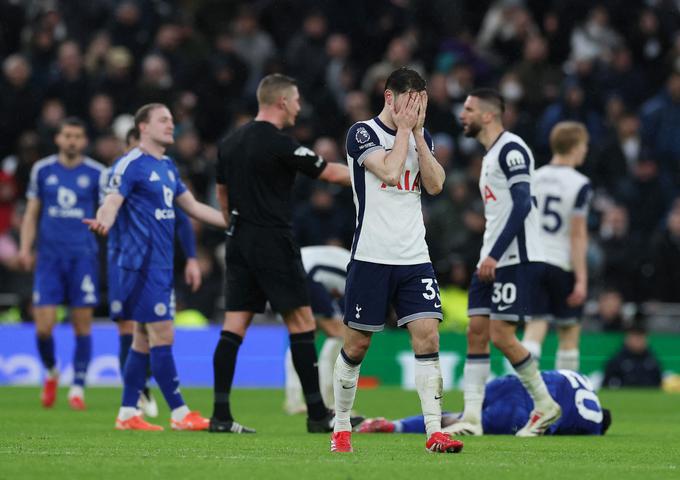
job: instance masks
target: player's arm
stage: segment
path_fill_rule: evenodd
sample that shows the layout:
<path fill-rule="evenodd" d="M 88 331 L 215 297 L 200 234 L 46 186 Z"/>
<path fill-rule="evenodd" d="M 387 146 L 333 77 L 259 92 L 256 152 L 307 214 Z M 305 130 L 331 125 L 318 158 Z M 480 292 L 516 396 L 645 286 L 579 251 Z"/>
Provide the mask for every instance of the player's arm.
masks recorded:
<path fill-rule="evenodd" d="M 216 191 L 217 201 L 221 211 L 224 219 L 227 225 L 229 224 L 230 220 L 230 214 L 229 205 L 227 185 L 223 184 L 217 183 L 216 187 Z"/>
<path fill-rule="evenodd" d="M 433 155 L 434 151 L 434 146 L 431 138 L 424 128 L 424 124 L 427 105 L 427 93 L 424 91 L 420 93 L 420 103 L 418 120 L 413 130 L 418 156 L 419 166 L 421 178 L 421 184 L 430 195 L 437 195 L 442 191 L 445 179 L 445 171 Z"/>
<path fill-rule="evenodd" d="M 324 181 L 345 186 L 350 186 L 351 184 L 349 169 L 346 165 L 338 163 L 328 163 L 317 178 Z"/>
<path fill-rule="evenodd" d="M 591 195 L 590 185 L 586 184 L 581 190 L 577 196 L 574 212 L 571 219 L 571 232 L 570 236 L 571 256 L 572 266 L 575 278 L 574 289 L 567 299 L 568 305 L 575 307 L 583 304 L 587 296 L 588 279 L 587 262 L 586 258 L 587 254 L 588 237 L 587 220 L 587 213 Z"/>
<path fill-rule="evenodd" d="M 363 161 L 367 169 L 389 186 L 395 186 L 399 183 L 407 157 L 410 135 L 418 120 L 419 98 L 418 94 L 402 95 L 398 102 L 393 102 L 390 106 L 392 117 L 397 129 L 392 150 L 388 152 L 383 149 L 376 150 L 368 154 Z"/>
<path fill-rule="evenodd" d="M 371 153 L 365 157 L 363 164 L 368 170 L 389 186 L 395 186 L 399 183 L 404 167 L 407 156 L 410 129 L 397 129 L 397 131 L 393 148 L 390 152 L 382 150 Z"/>
<path fill-rule="evenodd" d="M 31 253 L 36 235 L 37 225 L 41 207 L 41 201 L 37 198 L 33 197 L 28 199 L 20 230 L 20 240 L 19 261 L 21 266 L 26 270 L 30 270 L 33 262 L 33 258 Z"/>
<path fill-rule="evenodd" d="M 106 195 L 102 204 L 97 211 L 95 219 L 83 219 L 83 222 L 88 225 L 91 231 L 103 236 L 107 235 L 110 229 L 115 222 L 119 210 L 125 199 L 120 193 L 115 192 L 111 192 Z"/>
<path fill-rule="evenodd" d="M 196 241 L 191 221 L 181 208 L 175 208 L 176 229 L 179 242 L 186 259 L 184 271 L 185 282 L 191 287 L 192 292 L 197 291 L 201 284 L 202 278 L 196 255 Z"/>
<path fill-rule="evenodd" d="M 488 256 L 480 265 L 478 275 L 480 280 L 489 282 L 495 280 L 495 270 L 497 263 L 521 229 L 527 216 L 531 212 L 532 204 L 530 182 L 531 181 L 529 163 L 531 158 L 525 148 L 516 143 L 512 142 L 504 146 L 499 155 L 499 164 L 507 180 L 512 200 L 512 208 L 508 219 Z"/>
<path fill-rule="evenodd" d="M 227 225 L 222 212 L 203 203 L 197 201 L 193 195 L 189 190 L 186 190 L 176 198 L 177 204 L 190 216 L 200 221 L 214 226 L 218 228 L 225 229 Z"/>
<path fill-rule="evenodd" d="M 487 257 L 480 266 L 479 276 L 482 281 L 492 281 L 495 277 L 495 266 L 512 241 L 517 235 L 523 226 L 525 220 L 531 209 L 531 201 L 530 184 L 527 182 L 521 182 L 511 186 L 511 194 L 513 206 L 507 221 L 499 236 Z"/>

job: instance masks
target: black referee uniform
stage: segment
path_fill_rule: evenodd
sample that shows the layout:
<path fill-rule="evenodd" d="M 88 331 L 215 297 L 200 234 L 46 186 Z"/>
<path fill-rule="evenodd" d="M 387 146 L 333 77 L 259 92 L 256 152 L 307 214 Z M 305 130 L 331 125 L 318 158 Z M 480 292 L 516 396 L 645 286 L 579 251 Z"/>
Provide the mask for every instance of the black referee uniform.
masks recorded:
<path fill-rule="evenodd" d="M 227 188 L 229 209 L 233 212 L 231 216 L 233 228 L 226 247 L 226 311 L 240 311 L 263 312 L 268 299 L 275 311 L 282 313 L 310 304 L 305 275 L 299 247 L 293 238 L 291 192 L 297 171 L 316 179 L 328 164 L 308 148 L 303 147 L 272 124 L 265 121 L 252 121 L 227 136 L 219 146 L 217 182 Z"/>

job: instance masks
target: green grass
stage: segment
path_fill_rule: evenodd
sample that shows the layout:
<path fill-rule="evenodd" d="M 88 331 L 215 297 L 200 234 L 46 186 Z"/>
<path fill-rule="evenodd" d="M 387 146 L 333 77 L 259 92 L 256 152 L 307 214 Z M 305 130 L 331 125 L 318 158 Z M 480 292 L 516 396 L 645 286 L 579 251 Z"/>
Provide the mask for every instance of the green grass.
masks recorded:
<path fill-rule="evenodd" d="M 495 436 L 465 439 L 465 449 L 458 455 L 427 454 L 424 449 L 424 435 L 354 435 L 354 454 L 329 454 L 329 436 L 305 434 L 304 417 L 286 417 L 281 410 L 283 395 L 281 390 L 238 390 L 232 393 L 233 408 L 240 422 L 258 429 L 257 435 L 218 435 L 199 432 L 118 432 L 112 429 L 120 394 L 118 389 L 90 389 L 87 394 L 88 410 L 84 412 L 69 412 L 62 389 L 56 407 L 48 411 L 39 406 L 37 388 L 0 388 L 0 479 L 137 479 L 277 478 L 286 479 L 384 479 L 401 478 L 428 480 L 436 477 L 507 480 L 518 479 L 676 479 L 680 478 L 680 397 L 658 392 L 630 391 L 605 392 L 601 394 L 602 402 L 613 411 L 613 426 L 606 437 L 547 437 L 532 439 Z M 419 407 L 416 393 L 392 388 L 359 391 L 356 407 L 365 415 L 395 417 L 418 413 Z M 186 389 L 184 393 L 189 405 L 209 413 L 211 391 L 203 389 Z M 461 405 L 460 393 L 449 393 L 445 398 L 447 407 L 455 409 Z M 168 425 L 168 410 L 163 408 L 158 423 Z"/>

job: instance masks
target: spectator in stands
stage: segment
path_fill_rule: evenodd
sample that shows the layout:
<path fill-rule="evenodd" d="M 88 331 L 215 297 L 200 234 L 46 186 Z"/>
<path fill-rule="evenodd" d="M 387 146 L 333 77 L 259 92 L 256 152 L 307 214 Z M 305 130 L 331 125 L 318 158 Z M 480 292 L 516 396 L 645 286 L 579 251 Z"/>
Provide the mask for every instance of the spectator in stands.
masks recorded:
<path fill-rule="evenodd" d="M 652 298 L 660 301 L 680 303 L 680 199 L 676 199 L 667 219 L 665 228 L 656 234 L 651 244 L 651 248 L 654 270 L 654 286 Z"/>
<path fill-rule="evenodd" d="M 598 302 L 596 318 L 596 322 L 599 328 L 605 332 L 619 332 L 623 330 L 624 323 L 623 312 L 623 297 L 620 291 L 612 287 L 607 287 L 600 292 L 598 296 Z"/>
<path fill-rule="evenodd" d="M 614 192 L 622 180 L 633 172 L 639 162 L 643 146 L 640 131 L 640 122 L 638 116 L 631 112 L 626 112 L 621 117 L 616 126 L 616 135 L 600 145 L 595 144 L 596 154 L 591 169 L 591 180 L 596 188 L 603 188 L 610 192 Z"/>
<path fill-rule="evenodd" d="M 522 106 L 532 115 L 538 115 L 550 103 L 557 101 L 559 97 L 562 75 L 559 69 L 548 61 L 549 57 L 548 45 L 545 39 L 537 34 L 529 37 L 524 45 L 522 60 L 512 68 L 518 76 L 522 91 Z"/>
<path fill-rule="evenodd" d="M 644 323 L 644 318 L 638 314 L 633 324 L 627 328 L 623 346 L 619 352 L 606 363 L 603 387 L 613 388 L 632 387 L 641 387 L 658 388 L 661 384 L 661 367 L 656 357 L 648 344 L 647 332 Z"/>
<path fill-rule="evenodd" d="M 89 96 L 91 92 L 91 82 L 84 68 L 83 60 L 80 48 L 74 41 L 66 41 L 59 46 L 57 57 L 57 67 L 48 85 L 47 97 L 60 99 L 64 104 L 67 114 L 81 117 L 85 117 L 87 113 Z"/>
<path fill-rule="evenodd" d="M 5 58 L 2 64 L 2 72 L 3 76 L 0 80 L 0 157 L 10 154 L 17 138 L 24 131 L 32 128 L 40 106 L 40 94 L 30 85 L 31 67 L 26 58 L 20 54 L 12 54 Z"/>
<path fill-rule="evenodd" d="M 638 239 L 631 237 L 628 209 L 622 205 L 614 205 L 605 210 L 600 228 L 598 239 L 605 256 L 602 275 L 604 284 L 615 287 L 620 290 L 626 299 L 637 300 L 640 293 L 638 289 L 640 281 L 640 268 L 643 252 L 640 248 Z"/>
<path fill-rule="evenodd" d="M 668 172 L 673 172 L 677 177 L 677 170 L 680 165 L 680 135 L 678 135 L 678 125 L 680 125 L 680 69 L 675 68 L 667 79 L 665 88 L 654 97 L 643 104 L 641 111 L 642 134 L 643 142 L 651 147 L 655 156 L 663 162 L 662 169 Z"/>

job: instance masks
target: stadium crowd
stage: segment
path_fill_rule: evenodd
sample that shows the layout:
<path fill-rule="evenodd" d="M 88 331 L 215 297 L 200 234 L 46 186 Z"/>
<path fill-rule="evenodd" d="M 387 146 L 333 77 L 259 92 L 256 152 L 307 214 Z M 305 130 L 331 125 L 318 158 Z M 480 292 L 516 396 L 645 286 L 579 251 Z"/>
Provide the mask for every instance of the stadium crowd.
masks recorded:
<path fill-rule="evenodd" d="M 506 99 L 505 126 L 528 141 L 540 166 L 549 160 L 548 133 L 559 120 L 575 120 L 585 123 L 592 143 L 583 170 L 591 179 L 596 194 L 589 217 L 591 298 L 602 298 L 599 310 L 603 329 L 618 329 L 622 301 L 680 301 L 680 83 L 680 5 L 674 0 L 508 0 L 486 1 L 446 0 L 263 0 L 259 1 L 105 0 L 0 0 L 0 291 L 19 295 L 24 305 L 30 303 L 30 276 L 20 271 L 17 259 L 18 235 L 30 169 L 37 160 L 55 151 L 53 135 L 62 118 L 76 115 L 88 123 L 89 155 L 107 166 L 123 153 L 124 136 L 136 108 L 152 101 L 170 105 L 176 122 L 176 142 L 170 154 L 198 200 L 214 204 L 216 143 L 225 133 L 251 119 L 256 110 L 255 87 L 264 74 L 282 72 L 297 78 L 305 106 L 291 134 L 331 162 L 345 162 L 344 138 L 350 124 L 373 117 L 382 108 L 384 80 L 394 68 L 406 65 L 424 74 L 428 81 L 429 106 L 425 125 L 433 136 L 437 158 L 448 174 L 444 191 L 439 197 L 423 197 L 430 253 L 442 285 L 467 288 L 479 251 L 484 225 L 483 207 L 477 186 L 483 152 L 476 140 L 464 137 L 458 117 L 468 91 L 477 86 L 497 86 Z M 294 228 L 300 246 L 322 244 L 351 245 L 355 217 L 351 191 L 302 179 L 297 186 Z M 222 291 L 222 234 L 195 224 L 204 283 L 197 294 L 189 295 L 178 279 L 178 308 L 196 308 L 210 319 L 219 318 L 218 301 Z"/>

